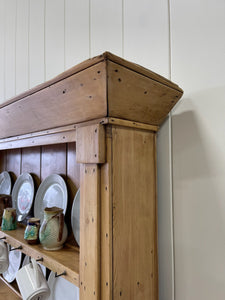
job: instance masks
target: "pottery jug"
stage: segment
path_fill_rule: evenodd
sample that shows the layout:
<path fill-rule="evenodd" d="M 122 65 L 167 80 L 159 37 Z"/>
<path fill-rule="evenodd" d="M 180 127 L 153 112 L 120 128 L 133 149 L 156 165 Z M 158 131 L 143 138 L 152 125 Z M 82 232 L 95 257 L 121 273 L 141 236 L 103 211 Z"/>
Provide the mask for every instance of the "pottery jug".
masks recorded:
<path fill-rule="evenodd" d="M 40 242 L 44 248 L 44 249 L 49 250 L 57 250 L 62 248 L 64 243 L 66 240 L 68 234 L 67 227 L 64 221 L 64 218 L 63 209 L 57 207 L 53 207 L 49 208 L 48 207 L 44 209 L 44 219 L 41 225 L 41 227 L 39 233 L 39 238 Z"/>
<path fill-rule="evenodd" d="M 16 209 L 14 208 L 5 208 L 3 213 L 2 220 L 1 229 L 4 231 L 11 230 L 15 230 L 17 228 L 16 213 Z"/>
<path fill-rule="evenodd" d="M 10 195 L 0 194 L 0 225 L 2 222 L 2 216 L 5 208 L 12 207 L 12 197 Z"/>

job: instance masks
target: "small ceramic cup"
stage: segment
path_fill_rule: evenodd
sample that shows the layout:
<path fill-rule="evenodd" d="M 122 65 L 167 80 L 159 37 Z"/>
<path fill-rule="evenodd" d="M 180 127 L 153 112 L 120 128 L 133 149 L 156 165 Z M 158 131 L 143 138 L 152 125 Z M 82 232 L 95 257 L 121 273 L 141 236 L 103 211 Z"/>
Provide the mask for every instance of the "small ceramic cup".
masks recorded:
<path fill-rule="evenodd" d="M 30 244 L 35 244 L 39 243 L 39 235 L 40 223 L 40 219 L 36 218 L 32 218 L 28 219 L 26 228 L 24 234 L 24 239 Z"/>
<path fill-rule="evenodd" d="M 9 267 L 9 263 L 8 250 L 7 245 L 2 241 L 0 241 L 0 274 L 4 273 L 8 268 Z"/>
<path fill-rule="evenodd" d="M 30 263 L 21 268 L 16 274 L 16 280 L 23 299 L 26 300 L 49 299 L 48 298 L 50 295 L 50 290 L 47 282 L 40 267 L 34 259 L 32 258 Z"/>
<path fill-rule="evenodd" d="M 17 228 L 16 213 L 16 209 L 14 208 L 5 208 L 3 213 L 2 220 L 1 229 L 4 231 L 11 230 L 15 230 Z"/>

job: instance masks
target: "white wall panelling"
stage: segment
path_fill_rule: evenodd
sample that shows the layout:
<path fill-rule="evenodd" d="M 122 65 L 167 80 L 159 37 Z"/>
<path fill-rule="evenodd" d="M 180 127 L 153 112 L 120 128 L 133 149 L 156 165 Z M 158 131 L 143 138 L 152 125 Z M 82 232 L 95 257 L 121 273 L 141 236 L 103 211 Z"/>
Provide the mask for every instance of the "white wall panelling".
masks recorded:
<path fill-rule="evenodd" d="M 65 0 L 65 68 L 67 69 L 88 58 L 90 53 L 89 44 L 89 0 L 78 1 L 70 0 Z"/>
<path fill-rule="evenodd" d="M 29 22 L 29 0 L 19 0 L 19 6 L 17 2 L 17 6 L 16 27 L 16 69 L 15 67 L 16 75 L 15 81 L 16 87 L 16 94 L 18 94 L 28 89 L 29 85 L 29 72 L 28 74 L 29 69 L 28 65 L 29 57 L 29 44 L 28 40 Z M 23 76 L 20 75 L 23 74 Z"/>
<path fill-rule="evenodd" d="M 5 69 L 4 68 L 5 76 L 5 98 L 7 99 L 13 97 L 15 94 L 15 87 L 16 83 L 15 81 L 16 79 L 15 72 L 16 40 L 16 20 L 17 2 L 16 0 L 13 0 L 9 1 L 5 1 L 5 54 L 4 58 L 5 64 L 4 63 Z"/>
<path fill-rule="evenodd" d="M 30 88 L 44 82 L 45 78 L 45 0 L 30 0 L 29 7 L 30 7 L 29 18 L 29 82 Z"/>
<path fill-rule="evenodd" d="M 225 104 L 225 0 L 219 0 L 138 0 L 5 0 L 0 0 L 0 103 L 20 92 L 53 77 L 90 56 L 97 55 L 107 50 L 144 66 L 167 77 L 178 83 L 185 91 L 184 99 L 175 108 L 172 114 L 163 125 L 158 134 L 158 171 L 159 249 L 159 290 L 160 300 L 212 300 L 224 300 L 225 290 L 224 282 L 225 274 L 225 245 L 224 241 L 225 231 L 225 203 L 224 199 L 225 189 L 225 161 L 223 151 L 225 144 L 224 134 L 225 128 L 224 118 Z M 173 208 L 174 210 L 174 244 L 175 251 L 173 255 Z"/>
<path fill-rule="evenodd" d="M 5 61 L 4 63 L 5 45 L 5 36 L 4 38 L 5 32 L 5 2 L 4 0 L 0 0 L 0 102 L 1 104 L 4 100 L 5 96 L 5 80 L 4 67 Z"/>
<path fill-rule="evenodd" d="M 65 18 L 64 20 L 65 14 L 65 5 L 64 1 L 60 0 L 45 0 L 45 56 L 46 56 L 45 60 L 45 64 L 46 80 L 50 79 L 64 71 L 65 67 Z"/>
<path fill-rule="evenodd" d="M 152 0 L 143 0 L 139 1 L 135 0 L 124 0 L 124 56 L 128 59 L 144 66 L 167 77 L 169 76 L 169 32 L 168 1 L 166 0 L 160 0 L 156 1 Z"/>
<path fill-rule="evenodd" d="M 174 111 L 172 119 L 174 206 L 175 262 L 175 299 L 189 300 L 210 299 L 224 300 L 225 294 L 225 287 L 224 283 L 225 273 L 225 203 L 224 199 L 225 191 L 225 160 L 224 156 L 225 140 L 224 136 L 225 128 L 224 116 L 225 106 L 225 1 L 201 0 L 197 1 L 171 0 L 172 64 L 172 79 L 179 82 L 185 92 L 184 98 Z"/>
<path fill-rule="evenodd" d="M 117 55 L 122 56 L 122 49 L 123 43 L 122 39 L 123 35 L 122 26 L 122 0 L 116 0 L 112 1 L 108 0 L 90 0 L 90 38 L 91 56 L 97 55 L 107 50 L 112 52 Z"/>

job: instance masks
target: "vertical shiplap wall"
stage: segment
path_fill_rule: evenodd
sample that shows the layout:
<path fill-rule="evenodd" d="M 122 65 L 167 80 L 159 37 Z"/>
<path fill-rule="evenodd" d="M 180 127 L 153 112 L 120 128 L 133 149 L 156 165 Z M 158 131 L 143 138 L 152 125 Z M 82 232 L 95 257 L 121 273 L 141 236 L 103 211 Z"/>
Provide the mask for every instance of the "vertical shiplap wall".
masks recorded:
<path fill-rule="evenodd" d="M 224 122 L 225 42 L 225 0 L 157 0 L 32 0 L 0 0 L 0 104 L 16 94 L 43 82 L 87 58 L 101 53 L 107 50 L 144 66 L 178 83 L 185 91 L 185 97 L 164 123 L 158 134 L 158 203 L 159 235 L 159 290 L 160 300 L 177 300 L 184 299 L 199 300 L 224 299 L 225 254 L 224 233 L 225 218 L 223 214 L 225 207 L 224 196 L 225 164 L 223 155 L 225 126 Z"/>
<path fill-rule="evenodd" d="M 179 82 L 185 92 L 183 100 L 177 107 L 172 116 L 173 165 L 174 215 L 175 277 L 175 298 L 185 300 L 213 299 L 220 300 L 225 299 L 225 178 L 225 158 L 224 154 L 225 144 L 225 14 L 225 0 L 214 0 L 171 0 L 172 62 L 172 79 Z"/>

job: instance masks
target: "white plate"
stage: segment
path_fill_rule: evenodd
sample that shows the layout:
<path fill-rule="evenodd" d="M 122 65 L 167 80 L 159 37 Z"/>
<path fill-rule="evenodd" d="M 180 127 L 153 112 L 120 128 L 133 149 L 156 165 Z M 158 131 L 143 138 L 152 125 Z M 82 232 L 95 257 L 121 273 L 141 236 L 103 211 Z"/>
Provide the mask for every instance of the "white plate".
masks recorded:
<path fill-rule="evenodd" d="M 51 291 L 50 298 L 49 296 L 48 300 L 79 300 L 79 288 L 62 277 L 59 277 L 55 278 L 55 276 L 54 272 L 51 272 L 48 279 L 48 284 Z"/>
<path fill-rule="evenodd" d="M 10 283 L 13 282 L 16 277 L 16 274 L 19 269 L 21 264 L 22 254 L 19 250 L 9 251 L 9 247 L 8 245 L 9 257 L 9 265 L 8 270 L 3 273 L 3 277 Z"/>
<path fill-rule="evenodd" d="M 13 207 L 16 208 L 17 218 L 18 222 L 24 220 L 29 213 L 31 209 L 33 201 L 34 195 L 34 184 L 32 176 L 28 173 L 22 173 L 17 179 L 14 185 L 12 192 L 12 199 Z"/>
<path fill-rule="evenodd" d="M 26 255 L 24 258 L 22 265 L 22 267 L 30 263 L 29 256 Z M 38 264 L 41 268 L 44 275 L 45 278 L 46 276 L 46 267 L 41 264 L 38 262 L 37 261 Z"/>
<path fill-rule="evenodd" d="M 55 206 L 63 209 L 63 212 L 65 216 L 67 205 L 67 201 L 68 197 L 67 192 L 67 188 L 65 182 L 61 176 L 56 174 L 51 174 L 53 175 L 48 176 L 40 185 L 37 191 L 35 199 L 34 208 L 34 214 L 35 218 L 39 218 L 42 222 L 43 221 L 44 213 L 44 208 L 49 207 L 53 207 Z"/>
<path fill-rule="evenodd" d="M 0 194 L 3 194 L 10 195 L 11 191 L 11 178 L 8 172 L 6 171 L 2 171 L 4 172 L 0 173 Z"/>
<path fill-rule="evenodd" d="M 79 246 L 80 246 L 80 188 L 79 188 L 75 196 L 72 207 L 71 214 L 71 224 L 74 236 Z"/>

